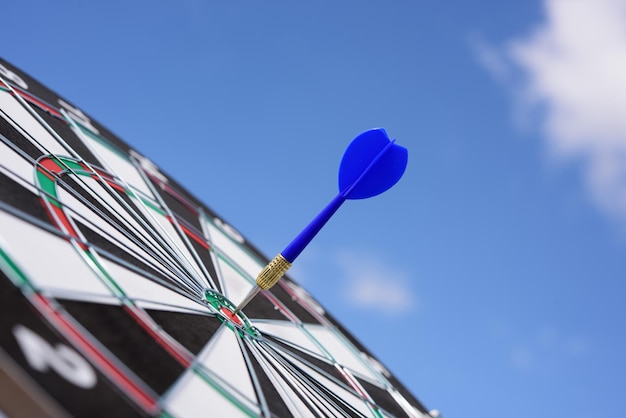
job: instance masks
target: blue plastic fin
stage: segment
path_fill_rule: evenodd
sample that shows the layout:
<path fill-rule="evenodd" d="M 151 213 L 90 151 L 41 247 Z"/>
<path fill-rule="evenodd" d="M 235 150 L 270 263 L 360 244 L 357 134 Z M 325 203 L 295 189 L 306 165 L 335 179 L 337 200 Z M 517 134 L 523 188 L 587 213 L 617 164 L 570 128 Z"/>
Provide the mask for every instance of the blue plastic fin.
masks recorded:
<path fill-rule="evenodd" d="M 377 195 L 387 190 L 397 183 L 404 173 L 408 159 L 408 153 L 407 149 L 390 141 L 384 129 L 380 128 L 366 131 L 355 138 L 347 148 L 341 162 L 338 179 L 340 194 L 347 199 L 363 199 Z"/>

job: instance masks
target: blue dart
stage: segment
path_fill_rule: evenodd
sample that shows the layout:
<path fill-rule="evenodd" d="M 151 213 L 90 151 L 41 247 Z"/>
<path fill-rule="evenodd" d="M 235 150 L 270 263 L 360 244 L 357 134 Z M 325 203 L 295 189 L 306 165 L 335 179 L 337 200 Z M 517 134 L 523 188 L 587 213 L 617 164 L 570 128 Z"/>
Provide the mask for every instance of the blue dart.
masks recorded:
<path fill-rule="evenodd" d="M 404 173 L 408 158 L 408 152 L 406 148 L 395 144 L 395 140 L 390 140 L 385 130 L 381 128 L 366 131 L 357 136 L 350 144 L 344 154 L 340 165 L 338 177 L 339 193 L 299 234 L 295 239 L 262 270 L 257 277 L 255 287 L 237 307 L 236 314 L 242 309 L 257 295 L 260 290 L 266 290 L 274 286 L 304 249 L 346 200 L 366 199 L 382 193 L 397 183 Z"/>

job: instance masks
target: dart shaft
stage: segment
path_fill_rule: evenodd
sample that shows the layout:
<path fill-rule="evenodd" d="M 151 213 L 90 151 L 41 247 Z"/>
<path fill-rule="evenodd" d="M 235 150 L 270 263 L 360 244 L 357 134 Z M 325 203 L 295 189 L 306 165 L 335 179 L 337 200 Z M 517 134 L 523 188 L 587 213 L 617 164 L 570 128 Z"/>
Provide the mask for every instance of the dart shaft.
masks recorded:
<path fill-rule="evenodd" d="M 281 253 L 284 258 L 289 262 L 292 263 L 329 220 L 344 202 L 347 199 L 340 193 L 302 230 L 299 234 Z"/>

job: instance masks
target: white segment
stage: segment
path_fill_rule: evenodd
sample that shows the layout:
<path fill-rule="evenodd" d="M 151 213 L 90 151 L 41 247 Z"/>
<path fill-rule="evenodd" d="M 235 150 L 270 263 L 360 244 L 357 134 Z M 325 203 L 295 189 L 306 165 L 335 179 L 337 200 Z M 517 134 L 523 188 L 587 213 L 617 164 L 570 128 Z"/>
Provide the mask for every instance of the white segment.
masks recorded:
<path fill-rule="evenodd" d="M 45 289 L 42 293 L 49 297 L 57 299 L 63 299 L 109 305 L 121 306 L 122 301 L 116 297 L 111 295 L 106 296 L 82 293 L 77 292 L 72 289 L 60 289 Z"/>
<path fill-rule="evenodd" d="M 141 300 L 135 300 L 135 304 L 144 309 L 147 309 L 163 311 L 168 311 L 200 315 L 208 312 L 206 308 L 199 307 L 195 309 L 184 308 L 180 306 L 167 306 L 161 303 Z"/>
<path fill-rule="evenodd" d="M 256 395 L 249 375 L 248 368 L 238 343 L 235 333 L 223 325 L 216 335 L 212 338 L 210 343 L 199 356 L 199 361 L 215 374 L 252 401 L 256 403 Z"/>
<path fill-rule="evenodd" d="M 197 281 L 200 283 L 205 283 L 206 279 L 199 279 L 204 276 L 201 269 L 197 264 L 195 256 L 189 250 L 187 245 L 180 236 L 173 224 L 168 219 L 161 215 L 155 213 L 154 215 L 160 224 L 162 231 L 167 235 L 170 245 L 174 248 L 181 259 L 185 261 L 188 268 L 193 271 Z"/>
<path fill-rule="evenodd" d="M 331 329 L 318 325 L 304 325 L 307 331 L 330 353 L 338 363 L 374 380 L 378 380 L 376 376 L 364 362 L 359 355 L 360 351 L 355 348 L 349 341 L 344 338 L 339 336 L 336 332 Z"/>
<path fill-rule="evenodd" d="M 203 218 L 202 221 L 207 228 L 212 245 L 217 248 L 222 252 L 226 254 L 237 263 L 240 268 L 253 280 L 256 278 L 259 273 L 264 267 L 256 258 L 242 248 L 239 244 L 234 241 L 212 223 Z"/>
<path fill-rule="evenodd" d="M 251 320 L 251 324 L 258 328 L 263 333 L 278 337 L 279 338 L 285 340 L 302 349 L 310 351 L 323 357 L 324 355 L 315 343 L 299 326 L 287 321 L 255 321 Z"/>
<path fill-rule="evenodd" d="M 44 153 L 64 155 L 70 155 L 69 151 L 64 148 L 17 100 L 7 92 L 0 91 L 0 107 L 12 120 L 6 120 L 28 139 L 32 142 L 30 135 L 37 141 L 32 143 Z M 29 132 L 30 136 L 25 134 L 25 132 Z"/>
<path fill-rule="evenodd" d="M 56 191 L 60 202 L 62 202 L 65 207 L 71 209 L 65 211 L 66 214 L 82 223 L 86 223 L 85 219 L 91 221 L 90 227 L 98 232 L 106 238 L 112 237 L 117 245 L 123 245 L 128 247 L 136 253 L 138 252 L 146 257 L 150 257 L 142 249 L 111 225 L 111 221 L 102 218 L 91 209 L 73 195 L 61 187 L 57 187 Z M 128 213 L 118 203 L 107 195 L 98 182 L 88 177 L 81 176 L 77 181 L 81 184 L 85 183 L 88 185 L 83 189 L 88 191 L 92 195 L 97 195 L 106 202 L 105 206 L 113 213 L 114 220 L 116 214 L 120 215 Z M 141 231 L 140 227 L 129 215 L 123 217 L 127 224 L 129 223 L 136 232 Z M 150 237 L 145 237 L 144 241 L 148 241 L 155 245 L 154 241 Z M 93 193 L 89 188 L 95 189 Z"/>
<path fill-rule="evenodd" d="M 9 254 L 25 273 L 29 279 L 37 288 L 50 289 L 54 293 L 55 288 L 76 292 L 89 293 L 95 295 L 108 296 L 112 294 L 90 268 L 74 247 L 67 241 L 8 214 L 0 211 L 0 234 L 11 246 L 6 250 Z"/>
<path fill-rule="evenodd" d="M 4 142 L 0 142 L 0 168 L 0 172 L 6 175 L 25 187 L 28 190 L 34 193 L 38 193 L 33 184 L 34 168 L 32 164 L 17 154 L 8 146 Z M 21 179 L 16 178 L 15 175 L 21 177 Z"/>
<path fill-rule="evenodd" d="M 198 310 L 202 308 L 202 305 L 187 298 L 174 291 L 154 282 L 147 278 L 115 263 L 101 260 L 107 271 L 130 299 L 138 298 L 150 302 L 154 302 L 149 307 L 154 308 L 156 303 L 160 304 L 156 309 L 167 311 L 185 311 L 184 308 Z M 148 305 L 142 301 L 137 301 L 138 306 Z"/>
<path fill-rule="evenodd" d="M 123 157 L 98 141 L 84 133 L 80 136 L 88 146 L 94 149 L 97 157 L 103 161 L 103 168 L 112 170 L 112 173 L 125 181 L 132 187 L 140 191 L 154 200 L 154 197 L 150 189 L 137 169 L 128 159 Z"/>
<path fill-rule="evenodd" d="M 163 250 L 159 251 L 159 259 L 154 257 L 136 244 L 112 225 L 110 221 L 102 218 L 98 215 L 94 214 L 93 210 L 84 204 L 64 189 L 59 187 L 57 191 L 59 199 L 66 207 L 72 209 L 65 212 L 70 216 L 84 223 L 84 220 L 76 217 L 75 212 L 93 223 L 92 228 L 96 228 L 101 235 L 112 240 L 117 245 L 128 248 L 129 253 L 142 260 L 167 276 L 173 276 L 172 272 L 165 267 L 161 257 L 170 258 Z M 125 208 L 121 205 L 103 189 L 100 182 L 87 176 L 80 176 L 79 183 L 87 185 L 84 189 L 90 194 L 99 196 L 111 212 L 114 219 L 116 214 L 119 218 L 118 224 L 125 224 L 140 237 L 140 241 L 154 252 L 154 248 L 159 248 L 163 246 L 145 232 L 143 227 L 131 216 Z M 159 213 L 153 212 L 154 216 L 162 217 Z M 169 260 L 171 264 L 174 260 Z"/>
<path fill-rule="evenodd" d="M 224 287 L 224 294 L 233 304 L 238 305 L 251 290 L 254 286 L 254 284 L 245 279 L 242 275 L 222 259 L 218 256 L 218 267 Z"/>
<path fill-rule="evenodd" d="M 176 417 L 191 417 L 204 416 L 227 417 L 237 418 L 238 417 L 248 417 L 244 412 L 226 398 L 220 394 L 192 371 L 188 370 L 183 376 L 175 385 L 172 390 L 168 395 L 163 406 L 166 411 Z"/>

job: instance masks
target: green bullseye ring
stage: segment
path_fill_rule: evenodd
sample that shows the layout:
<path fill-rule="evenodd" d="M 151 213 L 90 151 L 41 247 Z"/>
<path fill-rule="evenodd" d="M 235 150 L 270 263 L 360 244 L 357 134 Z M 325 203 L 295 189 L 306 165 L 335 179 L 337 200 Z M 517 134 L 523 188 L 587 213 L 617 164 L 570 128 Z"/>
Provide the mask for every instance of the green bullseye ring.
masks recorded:
<path fill-rule="evenodd" d="M 232 330 L 237 332 L 242 336 L 258 337 L 259 335 L 258 330 L 252 326 L 245 314 L 241 311 L 235 314 L 236 306 L 223 295 L 211 289 L 206 289 L 204 295 L 206 302 L 214 308 L 217 312 L 217 318 L 225 325 Z"/>

